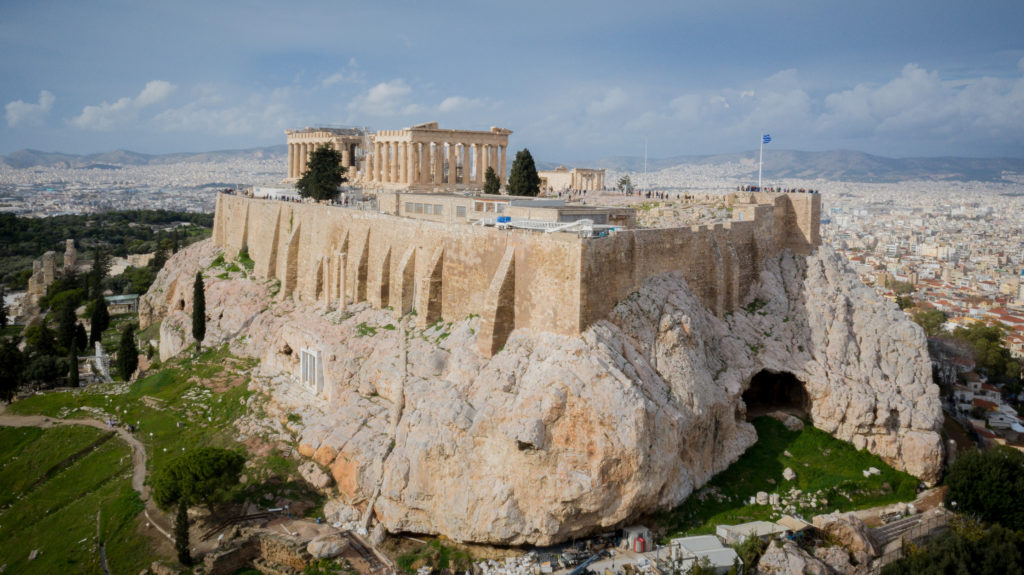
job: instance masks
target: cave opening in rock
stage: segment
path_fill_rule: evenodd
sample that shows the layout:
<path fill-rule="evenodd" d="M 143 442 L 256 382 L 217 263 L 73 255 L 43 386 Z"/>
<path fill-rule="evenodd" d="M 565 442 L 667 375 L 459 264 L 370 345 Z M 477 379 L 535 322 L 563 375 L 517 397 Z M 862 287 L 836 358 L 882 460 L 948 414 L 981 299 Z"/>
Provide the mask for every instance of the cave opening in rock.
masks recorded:
<path fill-rule="evenodd" d="M 751 380 L 749 388 L 743 393 L 743 399 L 746 406 L 746 417 L 748 421 L 760 416 L 776 411 L 782 411 L 806 419 L 810 411 L 810 400 L 803 382 L 790 373 L 786 372 L 775 373 L 768 370 L 763 370 L 755 374 Z"/>

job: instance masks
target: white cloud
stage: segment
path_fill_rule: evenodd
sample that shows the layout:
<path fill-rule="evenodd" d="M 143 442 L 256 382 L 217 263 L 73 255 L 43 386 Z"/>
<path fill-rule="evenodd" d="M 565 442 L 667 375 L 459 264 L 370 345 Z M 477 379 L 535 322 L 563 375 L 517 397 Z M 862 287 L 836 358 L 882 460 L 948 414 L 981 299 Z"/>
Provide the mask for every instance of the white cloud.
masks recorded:
<path fill-rule="evenodd" d="M 600 100 L 592 102 L 586 108 L 587 113 L 592 116 L 601 116 L 610 114 L 623 109 L 627 107 L 629 103 L 629 98 L 623 89 L 615 87 L 607 91 L 604 97 Z"/>
<path fill-rule="evenodd" d="M 363 74 L 358 68 L 358 64 L 355 58 L 351 58 L 346 66 L 336 73 L 329 76 L 322 81 L 322 86 L 327 87 L 339 84 L 359 84 L 364 81 Z"/>
<path fill-rule="evenodd" d="M 290 89 L 283 88 L 274 90 L 269 93 L 254 93 L 246 97 L 230 97 L 212 86 L 202 86 L 195 90 L 196 98 L 183 106 L 164 110 L 152 119 L 156 128 L 168 132 L 189 132 L 214 135 L 269 137 L 282 134 L 282 130 L 299 126 L 299 120 L 295 115 L 295 107 Z"/>
<path fill-rule="evenodd" d="M 148 83 L 136 98 L 123 97 L 112 103 L 104 102 L 99 105 L 88 105 L 84 107 L 80 115 L 70 120 L 71 124 L 82 129 L 104 131 L 129 124 L 137 119 L 139 111 L 164 101 L 177 87 L 167 81 L 155 80 Z"/>
<path fill-rule="evenodd" d="M 403 79 L 399 78 L 386 82 L 380 83 L 369 89 L 367 93 L 356 98 L 349 106 L 352 111 L 375 116 L 411 115 L 421 111 L 421 107 L 407 99 L 412 92 L 411 88 Z"/>
<path fill-rule="evenodd" d="M 444 99 L 437 108 L 439 112 L 444 113 L 469 110 L 479 108 L 485 105 L 485 101 L 481 99 L 473 99 L 460 96 L 452 96 Z"/>
<path fill-rule="evenodd" d="M 7 103 L 5 107 L 6 115 L 6 119 L 9 127 L 13 127 L 19 124 L 35 124 L 40 122 L 49 112 L 55 99 L 54 95 L 50 92 L 46 90 L 41 90 L 38 103 L 27 103 L 21 100 L 17 100 Z"/>

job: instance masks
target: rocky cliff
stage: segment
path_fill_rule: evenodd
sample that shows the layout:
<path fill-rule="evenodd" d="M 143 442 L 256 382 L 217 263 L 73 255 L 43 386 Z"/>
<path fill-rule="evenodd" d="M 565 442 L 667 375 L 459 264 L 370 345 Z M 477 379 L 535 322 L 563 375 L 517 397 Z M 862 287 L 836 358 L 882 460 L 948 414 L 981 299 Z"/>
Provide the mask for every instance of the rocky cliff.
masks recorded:
<path fill-rule="evenodd" d="M 783 255 L 767 262 L 742 309 L 718 319 L 703 307 L 679 274 L 652 278 L 578 338 L 517 329 L 493 359 L 481 358 L 474 346 L 478 317 L 417 330 L 410 321 L 360 303 L 339 311 L 279 299 L 275 284 L 213 270 L 207 272 L 208 345 L 230 340 L 234 352 L 261 358 L 260 370 L 279 408 L 304 416 L 300 453 L 329 469 L 349 519 L 368 507 L 390 532 L 441 533 L 458 540 L 508 544 L 544 544 L 620 524 L 644 512 L 676 506 L 756 441 L 755 430 L 745 420 L 744 393 L 761 370 L 790 373 L 802 382 L 807 413 L 813 424 L 931 483 L 938 479 L 941 464 L 940 407 L 921 330 L 859 280 L 831 250 L 824 246 L 811 256 Z M 143 325 L 162 320 L 160 356 L 175 355 L 189 342 L 192 278 L 219 253 L 209 242 L 202 242 L 174 255 L 140 305 Z M 324 360 L 324 390 L 318 395 L 298 382 L 300 349 L 319 350 Z"/>

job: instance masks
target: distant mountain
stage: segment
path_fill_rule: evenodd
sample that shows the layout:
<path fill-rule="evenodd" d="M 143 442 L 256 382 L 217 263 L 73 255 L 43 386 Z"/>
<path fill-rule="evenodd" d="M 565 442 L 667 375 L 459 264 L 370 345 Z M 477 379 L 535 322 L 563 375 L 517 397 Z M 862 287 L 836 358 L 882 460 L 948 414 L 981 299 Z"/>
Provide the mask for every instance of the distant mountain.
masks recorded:
<path fill-rule="evenodd" d="M 1024 175 L 1024 158 L 974 158 L 952 157 L 914 158 L 890 158 L 847 150 L 811 152 L 772 149 L 765 152 L 764 176 L 767 180 L 790 179 L 821 179 L 857 182 L 891 182 L 911 180 L 1000 181 L 1005 174 Z M 123 166 L 159 165 L 189 162 L 216 162 L 249 158 L 285 160 L 287 156 L 287 145 L 238 150 L 152 155 L 122 150 L 98 154 L 76 155 L 34 150 L 22 150 L 0 157 L 0 162 L 14 168 L 45 166 L 76 168 L 114 169 Z M 681 156 L 648 159 L 647 169 L 652 172 L 676 167 L 701 165 L 718 166 L 733 164 L 742 166 L 756 179 L 757 165 L 757 151 L 741 153 L 699 156 Z M 590 162 L 564 163 L 536 160 L 538 170 L 553 169 L 559 165 L 600 168 L 621 171 L 639 172 L 643 170 L 642 157 L 618 156 Z"/>
<path fill-rule="evenodd" d="M 263 159 L 284 159 L 287 155 L 287 145 L 279 145 L 259 148 L 192 153 L 177 153 L 158 155 L 145 154 L 124 150 L 119 150 L 103 153 L 83 155 L 76 155 L 25 149 L 0 157 L 0 162 L 13 168 L 46 167 L 87 168 L 114 169 L 125 166 L 159 165 L 192 162 L 218 162 L 236 159 L 254 158 Z"/>
<path fill-rule="evenodd" d="M 911 158 L 888 158 L 855 151 L 844 150 L 821 152 L 808 152 L 785 150 L 765 151 L 764 174 L 765 179 L 824 179 L 838 181 L 871 182 L 890 182 L 912 180 L 993 181 L 1003 180 L 1004 173 L 1024 175 L 1024 158 L 975 158 L 953 157 Z M 756 176 L 758 152 L 703 156 L 682 156 L 654 159 L 648 158 L 647 171 L 656 171 L 678 166 L 739 164 L 749 166 L 750 172 Z M 643 158 L 619 156 L 599 160 L 588 166 L 620 171 L 643 171 Z"/>

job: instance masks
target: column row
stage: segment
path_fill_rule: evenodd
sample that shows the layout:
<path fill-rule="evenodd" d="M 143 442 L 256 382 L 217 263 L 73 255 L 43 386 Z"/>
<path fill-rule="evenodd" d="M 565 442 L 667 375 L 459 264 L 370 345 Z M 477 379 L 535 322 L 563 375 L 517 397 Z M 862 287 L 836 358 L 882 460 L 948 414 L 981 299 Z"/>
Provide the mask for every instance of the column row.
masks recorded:
<path fill-rule="evenodd" d="M 379 141 L 374 143 L 372 153 L 367 159 L 367 181 L 382 183 L 452 185 L 457 183 L 482 185 L 487 168 L 493 167 L 502 184 L 505 184 L 506 162 L 506 145 L 473 144 L 440 142 L 415 142 Z"/>

